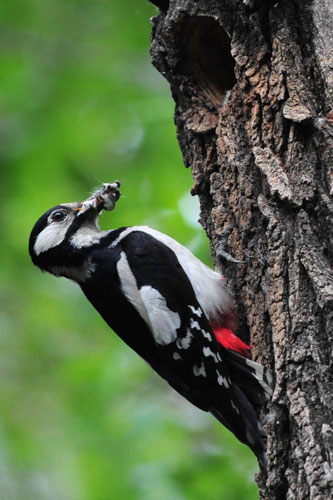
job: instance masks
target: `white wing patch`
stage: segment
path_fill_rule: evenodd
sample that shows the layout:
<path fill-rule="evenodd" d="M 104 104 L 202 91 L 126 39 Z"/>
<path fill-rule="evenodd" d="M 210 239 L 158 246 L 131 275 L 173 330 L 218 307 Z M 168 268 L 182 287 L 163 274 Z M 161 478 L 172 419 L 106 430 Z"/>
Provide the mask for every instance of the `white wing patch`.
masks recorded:
<path fill-rule="evenodd" d="M 197 258 L 185 247 L 172 238 L 166 235 L 148 227 L 140 227 L 139 229 L 149 234 L 169 247 L 175 254 L 190 280 L 196 295 L 198 301 L 204 311 L 207 318 L 211 319 L 232 307 L 232 300 L 220 275 L 204 264 Z"/>
<path fill-rule="evenodd" d="M 148 314 L 152 332 L 156 342 L 163 345 L 169 344 L 177 339 L 177 330 L 180 326 L 181 322 L 179 314 L 170 310 L 167 305 L 164 297 L 155 289 L 150 286 L 143 286 L 139 291 Z"/>
<path fill-rule="evenodd" d="M 163 345 L 173 342 L 177 337 L 177 330 L 180 326 L 181 322 L 179 314 L 170 310 L 167 305 L 164 297 L 155 289 L 150 286 L 143 286 L 139 291 L 135 277 L 131 270 L 125 253 L 121 252 L 121 257 L 117 264 L 117 268 L 121 283 L 122 290 L 127 298 L 133 305 L 149 327 L 157 343 Z"/>
<path fill-rule="evenodd" d="M 218 273 L 214 271 L 204 264 L 197 258 L 185 247 L 172 238 L 156 230 L 152 229 L 147 226 L 134 226 L 125 229 L 111 245 L 111 247 L 115 247 L 122 239 L 132 232 L 137 231 L 141 231 L 152 236 L 170 248 L 175 254 L 184 270 L 189 278 L 198 301 L 205 314 L 209 320 L 213 320 L 222 313 L 227 311 L 232 308 L 232 299 L 225 284 Z"/>
<path fill-rule="evenodd" d="M 117 268 L 118 274 L 120 278 L 122 291 L 123 291 L 126 297 L 132 304 L 136 309 L 140 315 L 149 326 L 151 326 L 146 308 L 138 289 L 137 285 L 136 280 L 130 268 L 125 252 L 121 252 L 121 257 L 117 264 Z"/>

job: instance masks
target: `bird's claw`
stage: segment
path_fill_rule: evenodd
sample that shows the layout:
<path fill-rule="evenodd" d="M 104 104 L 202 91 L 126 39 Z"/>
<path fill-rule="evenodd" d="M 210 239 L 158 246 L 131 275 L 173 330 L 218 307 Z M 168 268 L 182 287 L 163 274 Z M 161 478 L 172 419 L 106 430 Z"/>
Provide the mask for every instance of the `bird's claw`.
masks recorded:
<path fill-rule="evenodd" d="M 235 258 L 226 251 L 225 248 L 226 248 L 228 239 L 234 228 L 235 227 L 231 224 L 230 224 L 223 230 L 220 239 L 219 243 L 216 250 L 216 256 L 220 262 L 228 262 L 236 264 L 244 264 L 244 261 L 241 261 Z"/>

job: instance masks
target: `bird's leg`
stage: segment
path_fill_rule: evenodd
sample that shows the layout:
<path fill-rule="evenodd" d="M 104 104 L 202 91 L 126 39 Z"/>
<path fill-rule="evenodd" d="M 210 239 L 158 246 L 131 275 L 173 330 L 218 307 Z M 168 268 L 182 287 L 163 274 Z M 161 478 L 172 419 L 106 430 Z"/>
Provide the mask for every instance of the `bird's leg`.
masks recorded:
<path fill-rule="evenodd" d="M 222 232 L 216 251 L 216 256 L 219 263 L 219 264 L 223 264 L 224 262 L 228 262 L 236 264 L 241 264 L 245 261 L 241 261 L 235 258 L 226 251 L 225 249 L 227 245 L 228 239 L 230 235 L 234 228 L 235 227 L 231 224 L 226 227 Z"/>

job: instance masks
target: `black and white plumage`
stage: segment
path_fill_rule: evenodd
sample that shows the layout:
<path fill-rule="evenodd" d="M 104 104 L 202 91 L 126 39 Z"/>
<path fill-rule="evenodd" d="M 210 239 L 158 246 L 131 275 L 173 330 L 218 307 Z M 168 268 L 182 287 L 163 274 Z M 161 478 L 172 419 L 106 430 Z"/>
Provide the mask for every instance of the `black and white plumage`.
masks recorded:
<path fill-rule="evenodd" d="M 261 463 L 265 462 L 265 437 L 257 418 L 255 408 L 261 406 L 271 393 L 269 376 L 261 366 L 224 347 L 218 341 L 213 331 L 214 326 L 223 326 L 228 317 L 233 317 L 232 300 L 220 275 L 207 267 L 188 250 L 170 237 L 147 227 L 136 226 L 101 232 L 96 221 L 102 209 L 113 209 L 119 196 L 119 183 L 105 185 L 84 202 L 65 203 L 48 210 L 36 223 L 30 236 L 29 251 L 33 262 L 43 270 L 58 276 L 64 276 L 77 282 L 88 299 L 112 329 L 176 390 L 196 406 L 212 414 L 254 451 Z"/>

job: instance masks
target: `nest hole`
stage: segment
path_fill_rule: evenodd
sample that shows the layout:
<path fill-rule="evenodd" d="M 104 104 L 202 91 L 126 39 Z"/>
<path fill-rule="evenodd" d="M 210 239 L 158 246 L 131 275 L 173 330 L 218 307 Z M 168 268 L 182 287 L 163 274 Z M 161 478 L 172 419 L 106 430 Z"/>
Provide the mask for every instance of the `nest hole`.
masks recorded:
<path fill-rule="evenodd" d="M 230 38 L 218 22 L 209 17 L 201 16 L 191 17 L 183 26 L 182 32 L 185 54 L 185 68 L 187 76 L 192 79 L 194 84 L 206 95 L 215 106 L 219 106 L 223 104 L 228 96 L 236 81 L 234 70 L 234 60 L 231 54 L 231 47 Z"/>

